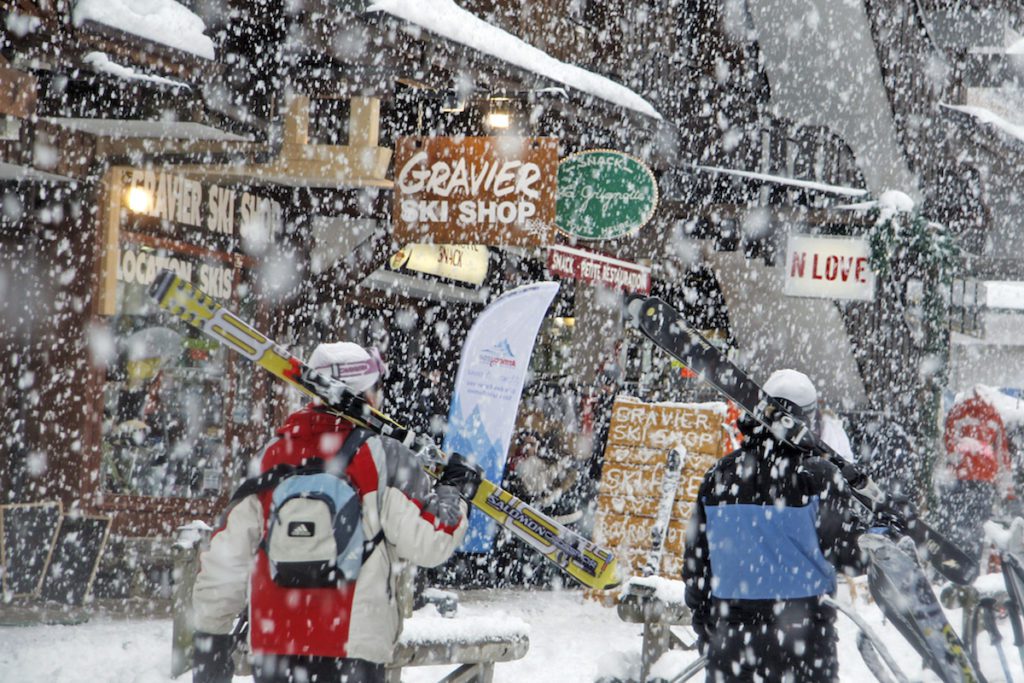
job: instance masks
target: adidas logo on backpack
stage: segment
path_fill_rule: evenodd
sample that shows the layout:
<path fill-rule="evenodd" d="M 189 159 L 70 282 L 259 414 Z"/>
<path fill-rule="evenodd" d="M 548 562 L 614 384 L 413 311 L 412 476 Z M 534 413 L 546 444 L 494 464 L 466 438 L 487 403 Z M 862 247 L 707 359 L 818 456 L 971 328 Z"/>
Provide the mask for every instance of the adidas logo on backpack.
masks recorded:
<path fill-rule="evenodd" d="M 315 532 L 315 523 L 308 521 L 304 521 L 302 522 L 292 522 L 288 528 L 288 535 L 291 536 L 312 537 Z"/>

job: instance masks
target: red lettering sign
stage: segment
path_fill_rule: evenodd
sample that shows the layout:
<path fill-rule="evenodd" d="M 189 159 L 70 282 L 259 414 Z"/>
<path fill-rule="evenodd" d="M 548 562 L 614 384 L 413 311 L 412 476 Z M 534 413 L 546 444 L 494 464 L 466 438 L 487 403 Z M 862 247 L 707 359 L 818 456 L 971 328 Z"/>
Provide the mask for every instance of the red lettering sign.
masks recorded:
<path fill-rule="evenodd" d="M 640 294 L 649 294 L 651 286 L 650 269 L 645 266 L 620 260 L 598 253 L 559 245 L 548 248 L 547 269 L 553 275 L 602 285 L 612 289 L 617 289 Z"/>

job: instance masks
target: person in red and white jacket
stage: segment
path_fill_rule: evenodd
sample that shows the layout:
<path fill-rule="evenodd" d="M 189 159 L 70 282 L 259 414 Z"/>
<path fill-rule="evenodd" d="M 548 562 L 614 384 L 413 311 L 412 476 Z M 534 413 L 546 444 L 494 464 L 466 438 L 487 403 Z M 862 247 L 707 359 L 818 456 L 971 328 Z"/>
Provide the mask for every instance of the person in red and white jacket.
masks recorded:
<path fill-rule="evenodd" d="M 233 622 L 248 602 L 251 650 L 256 683 L 284 681 L 384 681 L 384 670 L 402 628 L 401 611 L 396 598 L 396 561 L 404 560 L 426 568 L 444 563 L 461 543 L 467 529 L 467 504 L 480 480 L 479 471 L 455 454 L 434 486 L 411 451 L 397 441 L 373 436 L 357 449 L 344 473 L 361 498 L 364 538 L 380 540 L 366 558 L 355 581 L 328 588 L 284 588 L 271 579 L 268 559 L 260 544 L 266 528 L 272 488 L 234 500 L 201 559 L 193 593 L 195 633 L 194 682 L 199 683 L 230 681 L 233 672 L 231 631 Z M 311 404 L 288 417 L 262 455 L 260 470 L 263 474 L 280 464 L 299 466 L 308 458 L 322 458 L 328 465 L 354 427 L 352 423 Z M 351 342 L 318 345 L 307 364 L 345 382 L 355 392 L 374 400 L 372 390 L 387 369 L 376 355 Z"/>

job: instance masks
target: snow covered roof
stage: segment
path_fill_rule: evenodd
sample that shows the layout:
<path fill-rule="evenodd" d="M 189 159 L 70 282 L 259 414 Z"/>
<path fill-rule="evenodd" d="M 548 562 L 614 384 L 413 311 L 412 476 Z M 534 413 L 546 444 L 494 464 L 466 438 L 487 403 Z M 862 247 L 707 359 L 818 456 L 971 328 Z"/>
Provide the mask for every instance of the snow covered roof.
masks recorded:
<path fill-rule="evenodd" d="M 863 189 L 804 180 L 765 173 L 753 172 L 721 167 L 694 164 L 690 167 L 696 170 L 709 173 L 730 175 L 738 177 L 808 190 L 853 197 L 864 197 L 868 194 L 867 190 Z"/>
<path fill-rule="evenodd" d="M 95 71 L 108 74 L 126 80 L 133 80 L 184 88 L 191 89 L 189 85 L 183 82 L 139 72 L 111 61 L 104 52 L 94 51 L 87 54 L 82 58 L 83 62 L 91 66 Z"/>
<path fill-rule="evenodd" d="M 76 182 L 74 178 L 54 174 L 39 170 L 31 167 L 13 164 L 0 161 L 0 181 L 19 181 L 52 182 L 67 183 Z"/>
<path fill-rule="evenodd" d="M 603 76 L 555 59 L 543 51 L 492 25 L 458 6 L 451 0 L 377 0 L 368 7 L 368 11 L 383 12 L 417 25 L 431 32 L 573 88 L 658 120 L 663 118 L 649 102 L 632 90 Z"/>
<path fill-rule="evenodd" d="M 46 121 L 68 129 L 82 132 L 93 135 L 118 139 L 147 138 L 242 142 L 251 140 L 245 137 L 195 122 L 134 120 L 114 119 L 63 118 L 47 118 Z"/>
<path fill-rule="evenodd" d="M 206 27 L 201 18 L 176 0 L 78 0 L 72 12 L 72 20 L 76 27 L 88 20 L 210 60 L 215 58 L 213 41 L 204 34 Z"/>
<path fill-rule="evenodd" d="M 975 118 L 980 123 L 990 125 L 999 130 L 1023 142 L 1024 142 L 1024 126 L 1013 124 L 989 109 L 980 106 L 952 105 L 940 103 L 941 107 L 963 113 Z"/>

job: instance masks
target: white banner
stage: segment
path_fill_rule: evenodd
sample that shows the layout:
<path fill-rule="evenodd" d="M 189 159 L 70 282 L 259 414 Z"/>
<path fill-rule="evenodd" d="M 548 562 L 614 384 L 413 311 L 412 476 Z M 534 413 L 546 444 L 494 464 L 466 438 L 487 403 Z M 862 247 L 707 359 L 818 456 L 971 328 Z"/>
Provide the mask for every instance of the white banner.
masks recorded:
<path fill-rule="evenodd" d="M 787 246 L 784 294 L 792 296 L 873 301 L 875 288 L 875 275 L 869 265 L 870 248 L 866 238 L 848 237 L 827 237 L 791 234 Z"/>
<path fill-rule="evenodd" d="M 443 446 L 447 452 L 459 452 L 482 467 L 488 480 L 501 482 L 527 369 L 540 325 L 559 287 L 555 282 L 542 282 L 522 286 L 503 294 L 483 311 L 471 328 L 464 344 L 449 413 L 448 427 Z M 482 515 L 473 515 L 463 550 L 485 553 L 490 549 L 495 530 L 493 522 Z"/>

